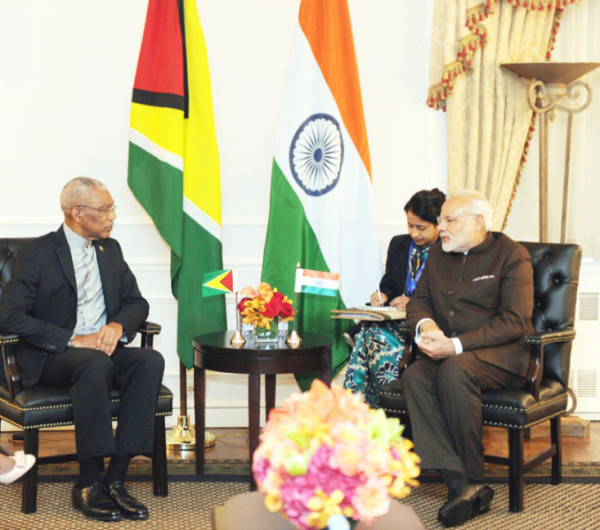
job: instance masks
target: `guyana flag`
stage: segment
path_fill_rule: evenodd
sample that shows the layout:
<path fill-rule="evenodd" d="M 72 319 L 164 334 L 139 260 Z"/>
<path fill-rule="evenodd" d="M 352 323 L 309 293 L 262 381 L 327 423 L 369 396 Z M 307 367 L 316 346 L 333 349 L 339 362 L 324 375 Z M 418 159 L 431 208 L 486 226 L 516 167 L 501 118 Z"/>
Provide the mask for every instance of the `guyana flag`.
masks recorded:
<path fill-rule="evenodd" d="M 195 0 L 149 0 L 146 22 L 134 85 L 130 121 L 128 184 L 136 197 L 151 217 L 159 232 L 171 250 L 171 271 L 172 291 L 178 302 L 178 328 L 177 351 L 184 365 L 190 369 L 193 365 L 193 338 L 199 334 L 226 329 L 225 302 L 223 297 L 202 298 L 202 281 L 204 273 L 222 269 L 220 165 L 216 139 L 207 55 Z"/>

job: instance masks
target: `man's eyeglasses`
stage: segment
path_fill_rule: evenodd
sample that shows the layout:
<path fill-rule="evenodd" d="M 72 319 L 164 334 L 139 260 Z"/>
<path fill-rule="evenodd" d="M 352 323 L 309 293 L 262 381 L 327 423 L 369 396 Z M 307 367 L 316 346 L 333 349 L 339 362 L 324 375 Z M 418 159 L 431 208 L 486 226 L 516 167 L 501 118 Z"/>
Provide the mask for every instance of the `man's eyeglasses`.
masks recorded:
<path fill-rule="evenodd" d="M 118 206 L 114 205 L 110 207 L 98 208 L 86 205 L 77 205 L 77 207 L 82 208 L 86 208 L 94 210 L 102 213 L 108 216 L 111 212 L 116 214 L 117 207 Z"/>
<path fill-rule="evenodd" d="M 450 227 L 456 223 L 459 218 L 478 215 L 479 214 L 462 214 L 464 215 L 452 216 L 441 216 L 437 217 L 437 224 L 439 225 L 445 222 L 446 226 Z"/>

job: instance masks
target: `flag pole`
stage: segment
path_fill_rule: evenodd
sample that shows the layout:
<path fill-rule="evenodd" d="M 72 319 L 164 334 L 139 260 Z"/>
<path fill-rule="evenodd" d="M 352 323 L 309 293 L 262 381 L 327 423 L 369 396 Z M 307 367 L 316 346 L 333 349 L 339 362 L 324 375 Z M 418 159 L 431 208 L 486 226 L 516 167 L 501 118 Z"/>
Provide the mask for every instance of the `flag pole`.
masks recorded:
<path fill-rule="evenodd" d="M 290 349 L 294 349 L 298 348 L 302 342 L 301 338 L 297 332 L 296 327 L 296 315 L 294 317 L 291 335 L 286 339 L 286 343 Z M 295 281 L 294 294 L 294 305 L 296 305 L 298 291 L 296 287 L 297 281 Z M 297 280 L 298 272 L 300 269 L 300 264 L 298 261 L 296 268 L 296 276 L 295 280 Z M 297 315 L 297 309 L 296 312 Z"/>
<path fill-rule="evenodd" d="M 177 424 L 166 436 L 166 443 L 168 448 L 181 451 L 194 450 L 196 446 L 195 428 L 190 423 L 190 418 L 187 412 L 187 373 L 186 368 L 181 359 L 179 364 L 180 380 L 180 414 L 178 417 Z M 208 436 L 205 439 L 205 447 L 210 447 L 215 445 L 214 434 L 211 442 Z"/>
<path fill-rule="evenodd" d="M 177 424 L 166 436 L 167 448 L 181 451 L 194 450 L 196 446 L 195 426 L 191 425 L 189 416 L 187 413 L 187 371 L 185 366 L 180 359 L 180 414 L 178 417 Z M 213 447 L 216 443 L 216 438 L 214 434 L 207 431 L 205 433 L 204 448 Z M 236 312 L 237 310 L 237 289 L 236 284 L 237 268 L 234 266 L 233 279 L 233 289 L 236 294 Z M 242 342 L 240 346 L 234 345 L 235 334 L 231 344 L 235 347 L 242 347 L 246 340 L 240 335 Z M 239 326 L 236 326 L 236 334 L 239 334 Z"/>
<path fill-rule="evenodd" d="M 240 331 L 240 316 L 238 310 L 238 292 L 237 285 L 235 285 L 235 307 L 234 311 L 235 315 L 236 329 L 232 337 L 230 342 L 233 347 L 239 349 L 243 348 L 246 342 L 246 340 L 243 336 Z M 237 265 L 234 265 L 234 283 L 237 284 Z"/>

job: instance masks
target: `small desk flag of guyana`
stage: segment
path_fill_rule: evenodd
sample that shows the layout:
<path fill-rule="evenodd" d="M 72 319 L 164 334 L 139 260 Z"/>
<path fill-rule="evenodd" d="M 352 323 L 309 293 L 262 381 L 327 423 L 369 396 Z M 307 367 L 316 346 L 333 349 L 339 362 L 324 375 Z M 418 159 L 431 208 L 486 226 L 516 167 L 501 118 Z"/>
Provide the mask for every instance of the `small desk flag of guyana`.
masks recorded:
<path fill-rule="evenodd" d="M 202 286 L 202 296 L 207 297 L 225 294 L 228 293 L 237 292 L 237 269 L 226 269 L 210 272 L 204 274 Z"/>

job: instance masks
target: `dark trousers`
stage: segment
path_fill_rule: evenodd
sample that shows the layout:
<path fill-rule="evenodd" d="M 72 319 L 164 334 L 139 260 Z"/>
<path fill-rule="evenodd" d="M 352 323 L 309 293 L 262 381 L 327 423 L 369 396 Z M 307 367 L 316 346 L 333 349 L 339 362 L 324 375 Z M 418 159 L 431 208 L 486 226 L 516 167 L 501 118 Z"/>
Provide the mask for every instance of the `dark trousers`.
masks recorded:
<path fill-rule="evenodd" d="M 471 351 L 441 361 L 434 361 L 425 356 L 411 364 L 401 378 L 404 393 L 409 413 L 416 453 L 422 458 L 422 469 L 460 471 L 473 481 L 480 481 L 483 476 L 484 460 L 483 456 L 482 390 L 523 386 L 524 378 L 477 359 Z"/>
<path fill-rule="evenodd" d="M 79 460 L 115 454 L 128 455 L 152 453 L 154 416 L 164 369 L 164 360 L 161 354 L 151 349 L 119 346 L 111 357 L 98 350 L 82 348 L 68 348 L 60 354 L 48 355 L 39 384 L 45 385 L 70 387 L 75 429 L 77 455 Z M 110 408 L 110 391 L 113 386 L 121 388 L 121 395 L 116 432 L 113 436 Z"/>

